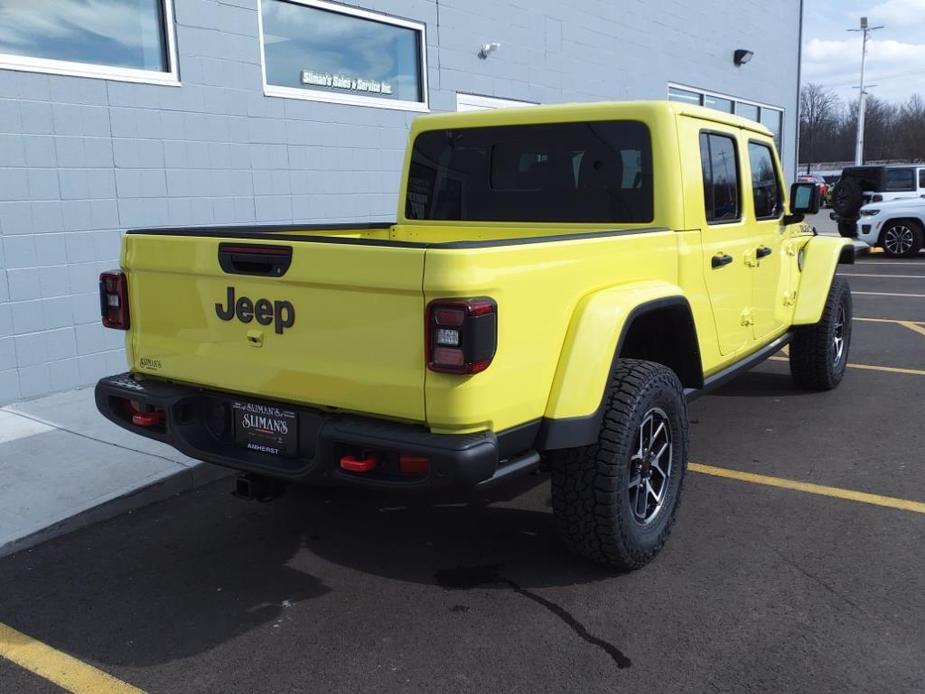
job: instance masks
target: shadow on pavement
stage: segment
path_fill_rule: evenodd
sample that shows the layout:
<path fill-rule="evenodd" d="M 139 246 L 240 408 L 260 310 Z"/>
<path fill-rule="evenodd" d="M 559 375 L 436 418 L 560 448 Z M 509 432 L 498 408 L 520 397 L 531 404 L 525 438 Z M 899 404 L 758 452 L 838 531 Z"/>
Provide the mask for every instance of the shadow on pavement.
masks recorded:
<path fill-rule="evenodd" d="M 719 396 L 760 398 L 773 397 L 795 397 L 811 395 L 812 391 L 805 390 L 797 387 L 793 382 L 789 373 L 776 373 L 752 371 L 742 375 L 712 393 Z"/>
<path fill-rule="evenodd" d="M 551 513 L 488 505 L 544 483 L 544 476 L 534 475 L 481 498 L 430 505 L 404 497 L 383 500 L 382 494 L 346 489 L 293 488 L 273 504 L 248 503 L 230 497 L 228 480 L 58 539 L 0 561 L 0 621 L 51 645 L 94 662 L 131 666 L 148 666 L 197 655 L 279 618 L 288 606 L 352 587 L 332 586 L 299 568 L 332 562 L 347 569 L 400 581 L 441 585 L 447 590 L 479 587 L 515 590 L 535 599 L 529 589 L 594 582 L 614 576 L 570 555 L 558 542 Z M 484 575 L 472 585 L 458 583 L 459 577 Z"/>

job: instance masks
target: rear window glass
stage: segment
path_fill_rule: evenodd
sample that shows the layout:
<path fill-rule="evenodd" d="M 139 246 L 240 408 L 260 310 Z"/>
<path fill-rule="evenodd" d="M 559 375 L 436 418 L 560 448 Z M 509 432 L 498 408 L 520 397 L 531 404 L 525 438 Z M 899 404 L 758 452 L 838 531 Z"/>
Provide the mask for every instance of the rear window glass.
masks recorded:
<path fill-rule="evenodd" d="M 489 127 L 421 132 L 413 146 L 406 202 L 406 218 L 419 220 L 644 223 L 653 220 L 652 157 L 648 126 L 636 121 L 598 122 Z"/>
<path fill-rule="evenodd" d="M 916 191 L 915 170 L 911 168 L 904 168 L 900 169 L 886 169 L 886 191 Z"/>

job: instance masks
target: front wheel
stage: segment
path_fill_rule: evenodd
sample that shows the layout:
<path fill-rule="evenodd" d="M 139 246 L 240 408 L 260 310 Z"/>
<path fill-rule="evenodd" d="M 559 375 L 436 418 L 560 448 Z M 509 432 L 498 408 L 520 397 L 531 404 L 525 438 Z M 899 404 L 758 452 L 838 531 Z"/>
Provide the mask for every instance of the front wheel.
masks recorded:
<path fill-rule="evenodd" d="M 913 221 L 897 221 L 888 223 L 882 233 L 881 244 L 885 254 L 890 257 L 908 257 L 917 255 L 923 246 L 923 229 Z"/>
<path fill-rule="evenodd" d="M 846 280 L 840 277 L 834 277 L 821 318 L 817 324 L 797 327 L 790 348 L 790 369 L 793 380 L 800 387 L 813 390 L 831 390 L 841 382 L 846 368 L 851 338 L 853 309 L 850 288 Z"/>
<path fill-rule="evenodd" d="M 688 454 L 688 427 L 686 401 L 680 381 L 671 369 L 653 362 L 626 359 L 619 361 L 611 376 L 598 441 L 586 447 L 551 452 L 549 459 L 551 472 L 553 509 L 562 537 L 572 551 L 599 564 L 624 571 L 639 568 L 654 558 L 667 540 L 679 503 Z"/>

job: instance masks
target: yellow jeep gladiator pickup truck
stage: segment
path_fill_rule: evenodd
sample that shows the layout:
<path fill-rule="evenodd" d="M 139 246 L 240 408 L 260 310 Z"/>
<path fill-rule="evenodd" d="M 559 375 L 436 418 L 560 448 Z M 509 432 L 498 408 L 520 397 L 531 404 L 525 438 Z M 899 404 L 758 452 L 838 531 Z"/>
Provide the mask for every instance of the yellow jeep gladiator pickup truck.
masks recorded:
<path fill-rule="evenodd" d="M 551 473 L 554 512 L 566 542 L 577 553 L 611 567 L 640 567 L 662 548 L 677 510 L 688 456 L 687 401 L 790 344 L 790 366 L 797 385 L 817 389 L 832 389 L 843 377 L 851 333 L 851 295 L 835 265 L 854 260 L 848 240 L 815 235 L 799 221 L 819 206 L 815 184 L 794 184 L 788 197 L 771 133 L 754 121 L 670 101 L 563 105 L 420 117 L 411 127 L 396 224 L 145 229 L 125 234 L 120 270 L 100 276 L 103 324 L 124 331 L 130 372 L 100 380 L 95 399 L 102 414 L 129 430 L 168 443 L 191 457 L 240 470 L 240 494 L 271 497 L 276 480 L 386 488 L 426 489 L 489 484 L 544 463 Z"/>

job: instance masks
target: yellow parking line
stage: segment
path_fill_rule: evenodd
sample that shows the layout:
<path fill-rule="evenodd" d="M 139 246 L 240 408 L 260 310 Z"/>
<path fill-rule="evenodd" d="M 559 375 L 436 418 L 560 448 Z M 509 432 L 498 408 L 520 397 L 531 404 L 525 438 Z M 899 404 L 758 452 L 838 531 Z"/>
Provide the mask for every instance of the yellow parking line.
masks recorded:
<path fill-rule="evenodd" d="M 692 462 L 688 466 L 690 470 L 704 474 L 769 486 L 819 495 L 843 499 L 901 510 L 925 514 L 925 503 L 915 501 L 840 488 L 827 486 L 724 468 Z"/>
<path fill-rule="evenodd" d="M 847 367 L 856 369 L 880 371 L 912 375 L 921 375 L 925 376 L 925 370 L 883 366 L 873 365 L 869 365 L 849 363 Z M 768 360 L 781 361 L 790 361 L 786 357 L 771 356 Z"/>
<path fill-rule="evenodd" d="M 142 690 L 123 682 L 100 670 L 34 639 L 12 628 L 0 623 L 0 656 L 74 694 L 145 694 Z"/>
<path fill-rule="evenodd" d="M 904 325 L 909 323 L 925 325 L 925 321 L 906 321 L 894 319 L 859 317 L 853 317 L 853 320 L 866 322 L 885 323 L 890 323 Z"/>
<path fill-rule="evenodd" d="M 925 298 L 925 294 L 892 293 L 859 291 L 852 290 L 852 295 L 866 295 L 879 296 L 898 297 L 921 298 Z"/>
<path fill-rule="evenodd" d="M 916 322 L 910 321 L 900 321 L 899 324 L 911 330 L 920 334 L 925 335 L 925 327 L 924 327 Z"/>

